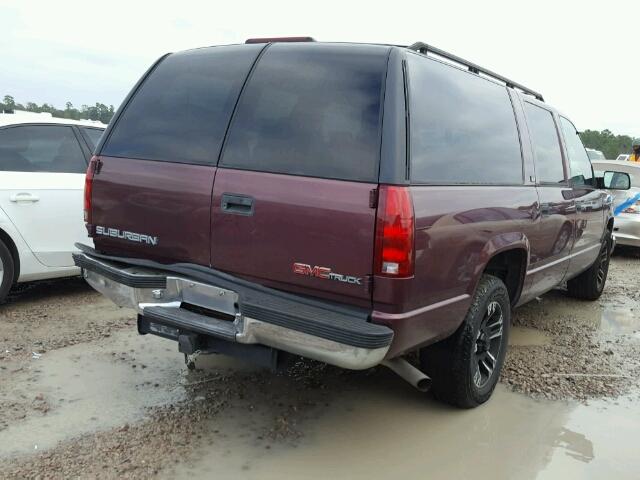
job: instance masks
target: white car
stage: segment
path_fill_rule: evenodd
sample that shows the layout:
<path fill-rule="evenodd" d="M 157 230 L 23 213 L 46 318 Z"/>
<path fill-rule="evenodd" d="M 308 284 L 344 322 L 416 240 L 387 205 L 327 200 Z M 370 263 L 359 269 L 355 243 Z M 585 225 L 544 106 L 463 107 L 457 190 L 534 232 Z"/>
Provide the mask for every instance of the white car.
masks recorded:
<path fill-rule="evenodd" d="M 602 151 L 597 150 L 589 148 L 586 148 L 587 153 L 590 160 L 594 161 L 597 160 L 606 160 L 605 156 Z"/>
<path fill-rule="evenodd" d="M 630 156 L 629 154 L 620 154 L 616 159 L 616 161 L 628 161 Z"/>
<path fill-rule="evenodd" d="M 15 113 L 0 113 L 0 302 L 4 300 L 12 285 L 22 282 L 68 276 L 79 275 L 79 269 L 73 265 L 72 253 L 76 242 L 89 242 L 83 219 L 83 192 L 86 169 L 91 155 L 106 125 L 95 121 L 77 121 L 53 117 L 49 114 L 16 111 Z"/>
<path fill-rule="evenodd" d="M 613 235 L 617 244 L 636 247 L 640 247 L 640 164 L 626 161 L 594 161 L 592 164 L 597 177 L 603 177 L 605 185 L 611 185 L 610 193 L 613 197 L 614 219 L 614 228 Z M 621 172 L 629 175 L 631 188 L 624 190 L 618 190 L 614 188 L 618 180 L 627 181 L 621 178 L 617 179 L 617 174 L 611 172 Z"/>

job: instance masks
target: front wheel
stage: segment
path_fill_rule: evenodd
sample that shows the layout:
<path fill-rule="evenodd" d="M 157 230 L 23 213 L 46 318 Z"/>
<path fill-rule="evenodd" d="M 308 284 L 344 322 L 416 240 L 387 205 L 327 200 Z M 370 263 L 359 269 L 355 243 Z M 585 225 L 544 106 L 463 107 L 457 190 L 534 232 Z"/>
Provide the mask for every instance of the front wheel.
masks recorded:
<path fill-rule="evenodd" d="M 472 303 L 463 323 L 454 335 L 443 341 L 420 350 L 421 367 L 432 379 L 432 392 L 437 399 L 461 408 L 473 408 L 487 401 L 491 396 L 499 378 L 507 349 L 511 310 L 507 288 L 499 278 L 489 275 L 483 275 L 475 292 Z"/>
<path fill-rule="evenodd" d="M 9 250 L 4 243 L 0 240 L 0 303 L 4 302 L 5 299 L 13 283 L 14 275 L 14 265 L 13 258 Z"/>
<path fill-rule="evenodd" d="M 604 240 L 597 258 L 590 268 L 567 282 L 567 289 L 569 296 L 580 299 L 593 301 L 598 299 L 603 292 L 607 277 L 610 262 L 611 246 L 611 234 L 607 231 Z"/>

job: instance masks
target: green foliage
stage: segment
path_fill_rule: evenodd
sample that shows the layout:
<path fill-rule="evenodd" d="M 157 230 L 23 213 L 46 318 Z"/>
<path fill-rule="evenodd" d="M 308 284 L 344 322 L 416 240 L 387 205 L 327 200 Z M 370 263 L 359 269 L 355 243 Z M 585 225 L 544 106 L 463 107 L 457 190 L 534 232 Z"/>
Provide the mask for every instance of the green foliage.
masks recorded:
<path fill-rule="evenodd" d="M 32 112 L 49 112 L 55 117 L 65 118 L 78 120 L 83 119 L 99 120 L 104 123 L 108 123 L 114 114 L 114 109 L 113 105 L 108 106 L 101 103 L 96 103 L 95 106 L 82 105 L 80 109 L 75 108 L 71 102 L 66 102 L 65 109 L 63 110 L 58 109 L 52 105 L 45 103 L 39 105 L 33 102 L 27 102 L 26 105 L 16 103 L 14 97 L 9 95 L 5 95 L 0 103 L 0 112 L 6 110 L 24 110 Z"/>
<path fill-rule="evenodd" d="M 616 159 L 619 154 L 627 154 L 631 153 L 632 137 L 625 135 L 615 135 L 610 131 L 606 129 L 601 131 L 586 130 L 580 133 L 581 138 L 585 146 L 586 147 L 602 151 L 607 159 Z"/>

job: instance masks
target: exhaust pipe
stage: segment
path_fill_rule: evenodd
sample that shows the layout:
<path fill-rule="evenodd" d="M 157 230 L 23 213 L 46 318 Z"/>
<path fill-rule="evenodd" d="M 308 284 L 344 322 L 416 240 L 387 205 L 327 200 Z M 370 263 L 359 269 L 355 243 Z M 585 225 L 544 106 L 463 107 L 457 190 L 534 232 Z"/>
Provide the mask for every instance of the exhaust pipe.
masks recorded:
<path fill-rule="evenodd" d="M 420 391 L 424 392 L 428 391 L 431 386 L 431 378 L 403 358 L 398 358 L 388 360 L 384 360 L 382 364 L 390 369 L 413 386 Z"/>

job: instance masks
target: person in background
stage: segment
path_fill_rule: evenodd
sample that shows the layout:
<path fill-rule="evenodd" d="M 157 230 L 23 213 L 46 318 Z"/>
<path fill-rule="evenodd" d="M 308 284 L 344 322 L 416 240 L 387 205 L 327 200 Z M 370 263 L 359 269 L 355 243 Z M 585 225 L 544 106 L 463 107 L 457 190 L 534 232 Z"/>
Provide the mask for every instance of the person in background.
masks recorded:
<path fill-rule="evenodd" d="M 639 162 L 640 164 L 640 138 L 635 138 L 632 143 L 632 152 L 630 156 L 629 157 L 629 161 L 635 162 Z"/>

